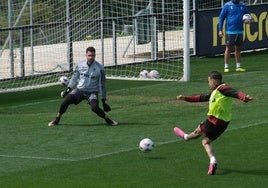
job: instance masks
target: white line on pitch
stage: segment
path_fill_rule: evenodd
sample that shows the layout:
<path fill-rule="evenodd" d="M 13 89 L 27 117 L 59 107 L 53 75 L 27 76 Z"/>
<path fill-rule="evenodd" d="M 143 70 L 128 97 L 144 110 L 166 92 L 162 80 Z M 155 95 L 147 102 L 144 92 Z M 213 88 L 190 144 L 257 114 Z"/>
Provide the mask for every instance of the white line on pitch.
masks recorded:
<path fill-rule="evenodd" d="M 44 157 L 24 156 L 8 155 L 0 154 L 0 157 L 10 158 L 14 158 L 31 159 L 43 160 L 60 161 L 66 161 L 75 162 L 84 160 L 88 160 L 92 159 L 99 158 L 115 154 L 117 154 L 134 150 L 134 149 L 138 149 L 136 148 L 130 148 L 132 149 L 128 149 L 117 151 L 101 154 L 95 155 L 90 157 L 80 158 L 74 159 L 76 158 L 62 158 Z M 253 124 L 247 125 L 240 127 L 233 127 L 229 129 L 227 129 L 227 131 L 231 131 L 241 129 L 257 126 L 262 125 L 268 123 L 268 121 L 264 121 L 262 122 L 255 123 Z M 158 143 L 157 145 L 162 145 L 177 142 L 183 140 L 176 140 L 178 139 L 170 141 Z"/>
<path fill-rule="evenodd" d="M 16 158 L 29 159 L 48 160 L 63 161 L 78 161 L 74 159 L 62 158 L 58 158 L 46 157 L 42 157 L 28 156 L 24 156 L 10 155 L 6 155 L 0 154 L 0 157 L 11 158 Z"/>

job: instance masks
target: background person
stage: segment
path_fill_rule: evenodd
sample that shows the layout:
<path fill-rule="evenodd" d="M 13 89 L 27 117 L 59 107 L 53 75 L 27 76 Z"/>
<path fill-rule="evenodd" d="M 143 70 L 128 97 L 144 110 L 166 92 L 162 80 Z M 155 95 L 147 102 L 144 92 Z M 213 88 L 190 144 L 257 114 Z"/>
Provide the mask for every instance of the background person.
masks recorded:
<path fill-rule="evenodd" d="M 229 2 L 225 3 L 220 13 L 219 18 L 218 28 L 219 32 L 218 33 L 219 37 L 223 37 L 223 24 L 226 19 L 226 26 L 225 30 L 226 36 L 226 47 L 224 55 L 224 72 L 229 72 L 230 53 L 231 53 L 232 48 L 234 45 L 235 51 L 236 71 L 239 72 L 243 72 L 247 70 L 241 67 L 241 46 L 243 43 L 243 15 L 246 14 L 250 14 L 247 7 L 244 3 L 241 3 L 240 0 L 230 0 Z M 249 22 L 251 23 L 254 21 L 252 20 Z"/>

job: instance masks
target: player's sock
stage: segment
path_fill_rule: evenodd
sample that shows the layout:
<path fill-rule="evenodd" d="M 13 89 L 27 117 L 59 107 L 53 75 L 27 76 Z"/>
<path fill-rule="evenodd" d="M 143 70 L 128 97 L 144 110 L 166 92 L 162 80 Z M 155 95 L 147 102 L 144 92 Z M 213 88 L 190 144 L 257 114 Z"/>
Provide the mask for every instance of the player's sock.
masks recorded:
<path fill-rule="evenodd" d="M 224 72 L 227 73 L 229 72 L 229 64 L 225 64 L 224 67 Z"/>
<path fill-rule="evenodd" d="M 210 163 L 217 163 L 215 156 L 212 156 L 210 159 Z"/>
<path fill-rule="evenodd" d="M 240 62 L 237 62 L 236 64 L 236 68 L 240 68 L 241 65 Z"/>

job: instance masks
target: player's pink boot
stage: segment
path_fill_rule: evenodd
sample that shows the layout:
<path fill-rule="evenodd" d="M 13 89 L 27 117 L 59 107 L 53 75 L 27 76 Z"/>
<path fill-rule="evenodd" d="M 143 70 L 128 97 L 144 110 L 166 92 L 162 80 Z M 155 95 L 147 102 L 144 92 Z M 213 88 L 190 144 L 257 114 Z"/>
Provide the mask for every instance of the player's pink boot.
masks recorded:
<path fill-rule="evenodd" d="M 210 163 L 208 171 L 208 175 L 215 175 L 216 174 L 217 164 L 218 163 Z"/>
<path fill-rule="evenodd" d="M 174 132 L 175 134 L 183 139 L 184 139 L 184 135 L 185 135 L 184 131 L 183 131 L 179 128 L 178 127 L 174 127 Z"/>

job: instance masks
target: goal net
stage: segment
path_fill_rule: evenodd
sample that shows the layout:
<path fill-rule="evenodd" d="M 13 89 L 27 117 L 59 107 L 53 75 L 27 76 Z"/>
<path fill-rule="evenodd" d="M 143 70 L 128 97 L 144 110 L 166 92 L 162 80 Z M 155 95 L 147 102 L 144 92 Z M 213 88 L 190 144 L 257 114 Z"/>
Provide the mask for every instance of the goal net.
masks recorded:
<path fill-rule="evenodd" d="M 104 65 L 108 78 L 125 79 L 162 80 L 179 80 L 185 76 L 183 60 L 185 51 L 185 34 L 189 34 L 191 39 L 188 43 L 193 50 L 193 30 L 183 28 L 183 17 L 185 13 L 183 7 L 183 1 L 172 0 L 168 1 L 164 0 L 98 0 L 89 2 L 84 0 L 34 0 L 9 0 L 0 2 L 0 48 L 0 92 L 52 85 L 57 83 L 60 76 L 70 76 L 77 62 L 85 59 L 85 51 L 88 46 L 94 46 L 96 50 L 96 60 Z M 150 73 L 151 70 L 157 71 L 159 76 L 151 76 L 155 74 L 139 75 L 143 71 Z"/>

